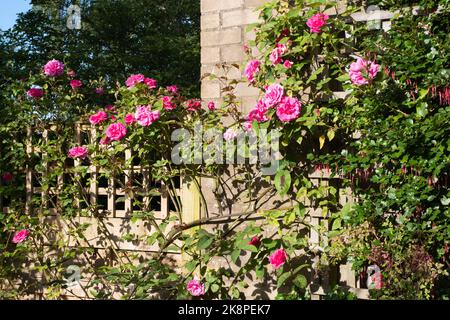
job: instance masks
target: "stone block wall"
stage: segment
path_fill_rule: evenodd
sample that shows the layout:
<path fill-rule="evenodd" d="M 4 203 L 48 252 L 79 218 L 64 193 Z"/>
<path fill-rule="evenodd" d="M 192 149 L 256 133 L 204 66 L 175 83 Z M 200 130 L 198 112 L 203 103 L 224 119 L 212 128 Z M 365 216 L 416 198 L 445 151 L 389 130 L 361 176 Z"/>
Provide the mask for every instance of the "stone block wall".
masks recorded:
<path fill-rule="evenodd" d="M 253 37 L 252 33 L 246 33 L 245 29 L 247 25 L 257 22 L 259 13 L 255 10 L 269 0 L 201 0 L 201 73 L 217 73 L 216 64 L 221 63 L 233 63 L 242 64 L 245 58 L 243 46 Z M 260 91 L 245 84 L 239 84 L 236 90 L 236 94 L 244 112 L 253 107 Z M 219 101 L 222 97 L 220 84 L 217 80 L 204 79 L 202 82 L 201 93 L 202 99 L 207 100 Z M 242 77 L 241 72 L 234 70 L 228 76 L 232 79 L 238 79 Z"/>

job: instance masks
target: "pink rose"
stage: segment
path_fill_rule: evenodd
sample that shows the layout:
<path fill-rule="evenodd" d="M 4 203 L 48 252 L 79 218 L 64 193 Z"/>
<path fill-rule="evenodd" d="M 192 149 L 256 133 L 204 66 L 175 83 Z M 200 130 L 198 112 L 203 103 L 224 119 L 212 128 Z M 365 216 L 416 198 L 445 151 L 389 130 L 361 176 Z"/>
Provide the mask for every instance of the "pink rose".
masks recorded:
<path fill-rule="evenodd" d="M 323 30 L 320 29 L 326 24 L 326 22 L 329 18 L 329 16 L 325 14 L 321 13 L 318 13 L 309 18 L 306 24 L 310 28 L 310 32 L 315 33 L 319 33 Z"/>
<path fill-rule="evenodd" d="M 259 237 L 258 236 L 254 236 L 248 243 L 249 245 L 253 245 L 253 246 L 257 247 L 259 246 L 261 242 Z"/>
<path fill-rule="evenodd" d="M 278 49 L 276 47 L 271 53 L 269 57 L 269 59 L 272 63 L 274 65 L 280 64 L 282 61 L 280 53 Z"/>
<path fill-rule="evenodd" d="M 53 59 L 53 60 L 48 61 L 44 67 L 44 74 L 48 76 L 53 77 L 61 76 L 64 72 L 64 64 L 61 62 L 57 60 Z"/>
<path fill-rule="evenodd" d="M 170 93 L 177 94 L 178 92 L 178 87 L 176 85 L 173 85 L 169 86 L 166 88 Z"/>
<path fill-rule="evenodd" d="M 269 57 L 269 58 L 273 65 L 276 65 L 281 63 L 282 61 L 282 56 L 287 50 L 287 49 L 286 45 L 282 44 L 277 44 L 276 48 L 272 51 Z"/>
<path fill-rule="evenodd" d="M 104 89 L 101 87 L 97 88 L 96 87 L 95 92 L 96 94 L 100 95 L 104 94 Z"/>
<path fill-rule="evenodd" d="M 81 87 L 82 86 L 82 82 L 79 80 L 71 80 L 70 82 L 70 86 L 71 86 L 73 90 L 75 90 Z"/>
<path fill-rule="evenodd" d="M 8 172 L 4 172 L 2 176 L 3 181 L 6 183 L 8 183 L 12 181 L 13 177 L 12 173 Z"/>
<path fill-rule="evenodd" d="M 29 231 L 25 229 L 24 229 L 15 233 L 14 238 L 13 236 L 12 242 L 18 244 L 16 243 L 20 243 L 26 240 L 29 234 Z"/>
<path fill-rule="evenodd" d="M 106 135 L 110 140 L 114 141 L 118 141 L 122 139 L 126 136 L 127 132 L 127 130 L 124 124 L 120 123 L 113 123 L 108 127 L 106 131 Z"/>
<path fill-rule="evenodd" d="M 269 107 L 272 107 L 279 103 L 282 99 L 284 95 L 284 90 L 282 86 L 278 84 L 271 84 L 267 89 L 265 94 L 264 99 L 265 104 Z"/>
<path fill-rule="evenodd" d="M 154 79 L 150 78 L 146 78 L 145 77 L 144 82 L 150 89 L 153 89 L 157 87 L 157 81 Z"/>
<path fill-rule="evenodd" d="M 136 84 L 144 82 L 145 78 L 146 77 L 142 74 L 133 74 L 127 79 L 125 83 L 128 88 L 131 88 L 135 86 Z"/>
<path fill-rule="evenodd" d="M 289 122 L 299 117 L 301 108 L 301 103 L 295 98 L 288 97 L 284 97 L 280 103 L 277 108 L 276 113 L 279 119 L 284 122 Z"/>
<path fill-rule="evenodd" d="M 370 79 L 374 79 L 379 71 L 380 67 L 380 65 L 379 65 L 374 62 L 370 62 L 369 73 L 369 77 Z"/>
<path fill-rule="evenodd" d="M 205 286 L 199 280 L 194 278 L 194 279 L 188 282 L 187 287 L 188 292 L 193 296 L 201 296 L 205 294 Z"/>
<path fill-rule="evenodd" d="M 159 111 L 151 111 L 148 107 L 144 106 L 138 106 L 135 113 L 135 117 L 137 122 L 142 126 L 148 126 L 152 124 L 154 122 L 159 119 L 160 115 Z"/>
<path fill-rule="evenodd" d="M 259 72 L 260 68 L 259 69 L 261 62 L 258 60 L 250 60 L 247 64 L 244 71 L 245 75 L 250 83 L 253 83 L 255 79 L 254 78 L 255 74 Z"/>
<path fill-rule="evenodd" d="M 210 111 L 214 111 L 216 108 L 215 103 L 212 101 L 210 101 L 207 106 Z"/>
<path fill-rule="evenodd" d="M 255 120 L 258 122 L 264 122 L 268 120 L 268 117 L 264 114 L 267 112 L 268 108 L 264 101 L 263 100 L 259 100 L 257 104 L 257 106 L 250 110 L 246 118 L 247 120 L 251 122 Z"/>
<path fill-rule="evenodd" d="M 286 69 L 290 69 L 293 65 L 293 62 L 288 60 L 285 60 L 284 64 L 283 64 Z"/>
<path fill-rule="evenodd" d="M 163 96 L 162 100 L 163 102 L 163 106 L 165 110 L 172 110 L 176 108 L 176 105 L 172 103 L 171 98 L 172 97 L 167 96 Z"/>
<path fill-rule="evenodd" d="M 367 61 L 359 57 L 358 57 L 356 61 L 350 64 L 349 73 L 350 79 L 352 83 L 358 86 L 368 84 L 369 80 L 373 80 L 379 71 L 380 66 L 373 61 Z"/>
<path fill-rule="evenodd" d="M 90 116 L 89 120 L 91 124 L 96 125 L 102 122 L 107 120 L 108 118 L 106 112 L 101 110 L 95 114 Z"/>
<path fill-rule="evenodd" d="M 127 114 L 124 119 L 125 123 L 128 125 L 130 125 L 134 123 L 135 121 L 136 123 L 136 120 L 133 114 Z"/>
<path fill-rule="evenodd" d="M 252 127 L 252 123 L 251 121 L 247 121 L 242 124 L 242 125 L 245 131 L 249 132 L 250 130 L 251 132 Z"/>
<path fill-rule="evenodd" d="M 31 98 L 37 99 L 41 98 L 44 94 L 44 93 L 43 89 L 39 88 L 32 88 L 27 91 L 27 95 Z"/>
<path fill-rule="evenodd" d="M 68 155 L 69 157 L 74 159 L 78 158 L 80 159 L 84 159 L 87 157 L 88 153 L 87 147 L 83 146 L 77 146 L 72 148 L 71 148 L 68 153 Z"/>
<path fill-rule="evenodd" d="M 287 259 L 287 255 L 284 249 L 277 249 L 273 254 L 269 256 L 269 261 L 272 266 L 276 269 L 277 269 L 283 265 L 286 261 Z"/>
<path fill-rule="evenodd" d="M 201 109 L 201 101 L 194 99 L 192 99 L 187 101 L 187 110 L 190 111 L 196 111 L 200 109 Z"/>
<path fill-rule="evenodd" d="M 238 133 L 237 131 L 231 128 L 228 128 L 223 135 L 224 139 L 227 141 L 229 141 L 235 139 L 237 137 Z"/>

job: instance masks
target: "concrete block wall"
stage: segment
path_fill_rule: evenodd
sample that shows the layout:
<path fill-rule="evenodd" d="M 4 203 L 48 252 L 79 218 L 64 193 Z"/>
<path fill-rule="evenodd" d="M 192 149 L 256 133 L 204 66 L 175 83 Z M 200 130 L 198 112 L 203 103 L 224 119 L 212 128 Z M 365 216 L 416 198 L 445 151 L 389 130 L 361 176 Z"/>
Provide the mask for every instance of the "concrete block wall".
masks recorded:
<path fill-rule="evenodd" d="M 269 0 L 201 0 L 201 70 L 202 74 L 209 73 L 213 73 L 217 75 L 218 70 L 214 66 L 219 63 L 234 63 L 241 64 L 245 61 L 244 44 L 250 40 L 253 35 L 244 31 L 247 25 L 257 22 L 259 14 L 256 9 Z M 253 107 L 260 92 L 256 89 L 245 84 L 239 84 L 235 91 L 243 110 L 246 111 Z M 215 80 L 206 79 L 202 80 L 201 94 L 203 100 L 210 100 L 218 102 L 222 98 L 221 89 L 221 84 Z M 238 70 L 234 70 L 227 76 L 232 79 L 238 79 L 242 77 L 242 73 Z"/>

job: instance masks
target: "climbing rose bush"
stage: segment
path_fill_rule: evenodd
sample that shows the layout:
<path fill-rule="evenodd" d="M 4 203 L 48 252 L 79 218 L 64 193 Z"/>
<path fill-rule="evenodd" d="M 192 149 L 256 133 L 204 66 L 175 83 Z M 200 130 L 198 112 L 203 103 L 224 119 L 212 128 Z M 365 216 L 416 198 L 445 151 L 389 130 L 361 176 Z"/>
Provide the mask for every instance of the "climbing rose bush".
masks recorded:
<path fill-rule="evenodd" d="M 324 13 L 333 3 L 318 8 L 314 1 L 271 1 L 262 7 L 260 24 L 252 25 L 257 37 L 246 45 L 247 63 L 244 72 L 249 84 L 261 90 L 260 97 L 248 114 L 242 114 L 234 93 L 238 81 L 214 78 L 222 83 L 224 103 L 208 109 L 208 101 L 184 98 L 175 86 L 161 86 L 143 74 L 130 75 L 123 86 L 106 88 L 100 98 L 95 88 L 102 87 L 101 81 L 84 81 L 82 86 L 73 91 L 68 84 L 77 76 L 74 70 L 66 72 L 53 61 L 44 72 L 12 87 L 10 105 L 5 116 L 10 124 L 1 130 L 11 143 L 2 157 L 2 172 L 13 171 L 15 178 L 0 190 L 13 199 L 0 240 L 2 257 L 14 262 L 2 265 L 2 278 L 15 280 L 31 257 L 44 257 L 46 246 L 56 251 L 44 264 L 34 258 L 32 263 L 44 272 L 49 281 L 43 284 L 46 298 L 60 298 L 64 267 L 47 270 L 47 265 L 62 266 L 71 258 L 84 258 L 83 272 L 93 275 L 86 288 L 93 298 L 113 298 L 119 290 L 125 299 L 145 299 L 160 294 L 169 298 L 243 298 L 250 278 L 263 284 L 276 282 L 278 299 L 308 299 L 313 292 L 310 284 L 325 278 L 327 271 L 349 261 L 362 282 L 366 284 L 368 267 L 376 263 L 383 275 L 373 280 L 376 284 L 369 292 L 373 298 L 415 298 L 448 297 L 448 276 L 443 267 L 447 261 L 448 223 L 447 146 L 446 65 L 448 58 L 448 33 L 439 15 L 428 21 L 410 14 L 393 23 L 393 29 L 386 35 L 380 30 L 370 34 L 365 26 L 356 25 L 356 30 L 348 23 L 359 8 L 350 7 L 329 19 Z M 170 157 L 174 145 L 170 134 L 174 128 L 183 128 L 193 135 L 199 122 L 207 129 L 217 129 L 232 142 L 241 128 L 255 133 L 264 130 L 279 130 L 279 165 L 274 175 L 262 178 L 269 191 L 261 196 L 253 194 L 263 184 L 258 170 L 255 176 L 246 163 L 236 167 L 242 175 L 226 184 L 222 178 L 230 167 L 213 164 L 173 164 Z M 89 191 L 78 186 L 100 182 L 88 173 L 90 165 L 100 168 L 99 179 L 113 180 L 126 195 L 132 194 L 136 200 L 129 220 L 151 226 L 148 234 L 121 233 L 120 240 L 160 248 L 149 258 L 137 259 L 112 246 L 112 263 L 98 266 L 98 258 L 85 246 L 69 246 L 56 226 L 41 222 L 55 209 L 69 224 L 65 232 L 83 241 L 89 224 L 72 224 L 80 216 L 95 219 L 100 238 L 108 239 L 108 230 L 102 230 L 103 218 L 108 212 L 101 203 L 90 203 Z M 190 180 L 192 186 L 200 186 L 200 178 L 213 180 L 211 191 L 217 203 L 213 213 L 195 221 L 183 221 L 175 180 L 181 176 Z M 59 177 L 74 183 L 65 183 L 51 211 L 41 198 L 32 200 L 38 218 L 24 214 L 23 189 L 13 184 L 26 178 L 23 169 L 28 165 L 33 165 L 43 190 L 50 190 Z M 251 199 L 236 220 L 223 222 L 215 216 L 226 213 L 227 191 L 231 186 L 246 189 Z M 43 168 L 37 153 L 30 157 L 26 152 L 22 128 L 33 128 L 38 147 L 50 157 L 49 168 Z M 171 208 L 167 217 L 156 218 L 153 203 L 162 190 L 152 183 L 159 181 L 164 185 Z M 80 121 L 91 124 L 94 144 L 74 139 L 73 124 Z M 426 21 L 431 29 L 413 35 L 423 45 L 411 48 L 402 39 Z M 137 162 L 148 170 L 152 185 L 148 187 L 131 168 Z M 327 223 L 311 225 L 305 203 L 310 203 Z M 10 246 L 16 232 L 21 229 L 29 231 L 31 240 L 17 246 Z M 276 195 L 286 206 L 266 210 L 264 206 L 268 194 Z M 342 203 L 339 195 L 344 187 L 359 195 L 353 203 Z M 62 129 L 44 139 L 38 135 L 55 120 Z M 39 99 L 30 99 L 26 92 L 34 85 L 42 86 L 45 94 Z M 184 263 L 170 263 L 172 252 L 183 252 Z M 0 295 L 21 296 L 10 285 Z M 318 242 L 311 242 L 307 233 L 315 231 L 321 236 Z M 223 259 L 225 267 L 213 268 L 213 258 Z M 203 209 L 213 210 L 206 205 L 202 188 L 198 188 Z M 218 66 L 222 75 L 231 70 L 230 66 Z M 399 58 L 397 44 L 408 54 Z M 232 125 L 223 125 L 222 116 L 232 120 Z M 316 174 L 319 184 L 310 180 L 311 171 Z M 81 159 L 74 168 L 68 158 Z M 131 159 L 123 159 L 124 150 L 131 153 Z M 323 184 L 323 176 L 330 176 L 330 183 Z M 340 38 L 346 32 L 356 37 Z M 48 241 L 51 234 L 59 241 Z M 355 45 L 354 38 L 363 40 Z"/>

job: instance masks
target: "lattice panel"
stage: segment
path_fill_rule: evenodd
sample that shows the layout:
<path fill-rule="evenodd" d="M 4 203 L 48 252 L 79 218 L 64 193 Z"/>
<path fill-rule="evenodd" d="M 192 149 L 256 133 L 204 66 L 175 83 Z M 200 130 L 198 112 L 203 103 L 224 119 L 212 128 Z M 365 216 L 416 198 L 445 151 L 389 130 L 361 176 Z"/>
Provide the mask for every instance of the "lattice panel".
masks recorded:
<path fill-rule="evenodd" d="M 77 186 L 82 190 L 85 197 L 83 201 L 75 199 L 76 207 L 85 215 L 90 215 L 86 204 L 97 207 L 102 216 L 114 218 L 129 218 L 132 212 L 147 209 L 155 213 L 155 217 L 161 219 L 166 217 L 170 211 L 175 211 L 174 197 L 180 198 L 182 181 L 180 177 L 174 180 L 175 188 L 168 189 L 164 182 L 152 179 L 149 168 L 141 165 L 138 160 L 133 160 L 131 150 L 127 149 L 123 154 L 123 159 L 127 165 L 126 169 L 114 177 L 108 177 L 102 169 L 92 164 L 88 157 L 84 160 L 76 159 L 67 159 L 65 163 L 65 171 L 82 166 L 88 166 L 87 176 L 82 177 L 80 173 L 74 172 L 73 177 L 69 174 L 59 175 L 55 181 L 51 181 L 47 190 L 43 189 L 39 182 L 43 175 L 47 175 L 52 168 L 48 162 L 46 153 L 33 145 L 33 136 L 38 135 L 42 140 L 44 145 L 50 143 L 51 136 L 57 128 L 54 126 L 37 133 L 28 128 L 28 142 L 27 153 L 31 156 L 40 157 L 43 169 L 40 173 L 28 166 L 26 175 L 27 209 L 31 210 L 32 199 L 40 198 L 42 208 L 48 209 L 52 214 L 57 214 L 58 197 L 64 185 L 73 184 Z M 75 144 L 84 145 L 96 143 L 98 138 L 96 128 L 86 124 L 78 123 L 75 128 Z M 138 192 L 131 192 L 131 186 L 136 187 L 132 190 Z"/>

